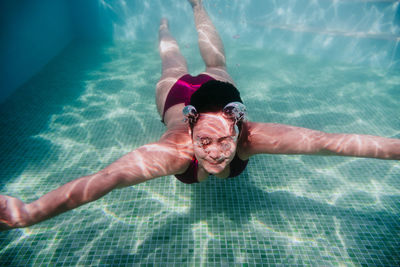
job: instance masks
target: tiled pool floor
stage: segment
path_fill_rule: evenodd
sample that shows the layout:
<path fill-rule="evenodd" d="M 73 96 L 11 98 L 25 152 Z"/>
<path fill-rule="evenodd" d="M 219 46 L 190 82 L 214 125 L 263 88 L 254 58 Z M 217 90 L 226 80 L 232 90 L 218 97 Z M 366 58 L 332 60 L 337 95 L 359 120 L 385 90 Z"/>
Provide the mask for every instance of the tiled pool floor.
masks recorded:
<path fill-rule="evenodd" d="M 175 265 L 180 266 L 250 266 L 257 264 L 292 266 L 348 266 L 375 265 L 398 266 L 400 261 L 400 162 L 369 159 L 291 155 L 261 155 L 252 158 L 246 171 L 236 179 L 222 180 L 211 178 L 202 184 L 190 185 L 182 184 L 173 177 L 165 177 L 132 187 L 116 190 L 99 200 L 31 227 L 0 233 L 0 266 L 73 266 L 106 265 L 112 266 L 141 264 L 155 266 Z M 98 171 L 117 158 L 141 145 L 157 140 L 165 129 L 155 109 L 154 88 L 160 74 L 160 61 L 154 44 L 125 42 L 112 44 L 73 44 L 0 106 L 0 194 L 10 195 L 29 202 L 75 178 Z M 331 132 L 350 132 L 400 138 L 400 74 L 294 56 L 283 55 L 251 47 L 227 47 L 229 69 L 248 107 L 250 120 L 282 123 Z M 196 47 L 185 46 L 182 50 L 187 57 L 193 74 L 203 69 Z"/>

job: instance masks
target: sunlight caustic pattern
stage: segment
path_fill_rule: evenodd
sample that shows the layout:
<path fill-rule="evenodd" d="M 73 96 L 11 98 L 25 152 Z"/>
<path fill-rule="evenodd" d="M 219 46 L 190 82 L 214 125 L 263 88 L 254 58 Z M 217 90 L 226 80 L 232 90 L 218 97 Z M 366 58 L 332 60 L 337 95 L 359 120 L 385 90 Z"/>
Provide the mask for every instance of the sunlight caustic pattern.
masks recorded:
<path fill-rule="evenodd" d="M 399 225 L 400 167 L 398 162 L 366 159 L 327 157 L 263 155 L 251 160 L 246 172 L 239 177 L 229 180 L 211 179 L 204 183 L 192 186 L 182 184 L 172 177 L 167 177 L 112 192 L 102 199 L 32 227 L 0 234 L 0 262 L 11 266 L 28 262 L 33 265 L 49 264 L 84 265 L 149 263 L 154 265 L 171 264 L 187 264 L 197 266 L 249 263 L 263 263 L 287 265 L 327 265 L 392 264 L 399 260 L 398 249 Z M 27 161 L 28 167 L 15 178 L 6 181 L 1 193 L 18 197 L 25 201 L 31 201 L 76 177 L 96 172 L 124 154 L 144 144 L 157 140 L 164 128 L 158 116 L 154 102 L 154 87 L 160 72 L 157 51 L 147 44 L 116 43 L 112 45 L 104 45 L 102 50 L 107 60 L 95 68 L 81 82 L 83 89 L 79 96 L 65 104 L 59 113 L 48 114 L 48 126 L 30 140 L 46 140 L 55 155 L 48 162 Z M 325 62 L 298 56 L 288 56 L 250 47 L 237 47 L 227 46 L 227 62 L 249 111 L 249 120 L 284 123 L 331 132 L 353 132 L 395 137 L 399 137 L 398 97 L 399 75 L 379 70 Z M 195 54 L 196 47 L 183 48 L 184 53 Z M 200 63 L 194 59 L 194 69 Z M 66 64 L 62 59 L 57 64 Z"/>
<path fill-rule="evenodd" d="M 373 67 L 398 68 L 400 60 L 398 51 L 400 42 L 399 1 L 395 0 L 284 0 L 257 1 L 249 0 L 233 0 L 229 1 L 219 0 L 208 1 L 204 0 L 204 4 L 217 28 L 222 29 L 220 33 L 224 40 L 231 40 L 238 43 L 255 44 L 260 48 L 267 48 L 293 54 L 305 54 L 309 56 L 334 57 L 342 61 L 368 64 Z M 119 20 L 114 25 L 114 38 L 121 40 L 153 40 L 157 25 L 153 20 L 158 20 L 163 16 L 170 20 L 173 33 L 186 44 L 195 44 L 195 36 L 193 27 L 187 27 L 182 21 L 191 23 L 191 11 L 189 5 L 184 5 L 181 0 L 147 1 L 129 1 L 121 0 L 115 1 L 103 0 L 103 8 L 118 16 Z"/>

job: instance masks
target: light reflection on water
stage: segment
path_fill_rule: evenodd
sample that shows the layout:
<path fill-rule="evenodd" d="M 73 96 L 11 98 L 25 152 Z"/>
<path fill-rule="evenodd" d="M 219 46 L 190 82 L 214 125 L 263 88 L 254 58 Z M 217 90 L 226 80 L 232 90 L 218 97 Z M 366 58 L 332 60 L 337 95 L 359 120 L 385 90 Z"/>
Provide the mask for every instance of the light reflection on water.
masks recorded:
<path fill-rule="evenodd" d="M 232 180 L 211 179 L 204 183 L 190 186 L 180 183 L 172 177 L 165 177 L 132 187 L 114 191 L 102 199 L 32 227 L 0 234 L 0 263 L 27 263 L 34 265 L 62 263 L 69 265 L 151 263 L 158 265 L 169 263 L 198 265 L 244 263 L 254 263 L 314 265 L 354 265 L 375 263 L 392 264 L 399 260 L 398 248 L 400 205 L 400 167 L 398 162 L 367 159 L 331 157 L 263 155 L 252 158 L 245 173 Z M 0 194 L 12 195 L 26 201 L 31 201 L 74 178 L 97 171 L 122 155 L 141 145 L 157 140 L 164 130 L 157 113 L 154 100 L 155 85 L 160 72 L 158 55 L 152 44 L 119 42 L 112 45 L 100 45 L 99 64 L 84 68 L 85 75 L 78 76 L 76 83 L 71 85 L 60 79 L 55 85 L 61 90 L 81 90 L 54 111 L 50 107 L 59 104 L 60 99 L 48 99 L 36 116 L 44 116 L 46 123 L 39 131 L 28 138 L 15 139 L 21 144 L 9 149 L 11 157 L 6 163 L 2 175 L 7 181 Z M 332 132 L 354 132 L 400 138 L 398 115 L 400 75 L 386 71 L 330 62 L 323 62 L 310 58 L 283 55 L 252 47 L 228 46 L 227 51 L 229 68 L 248 107 L 250 120 L 284 123 Z M 26 167 L 19 173 L 13 169 L 21 149 L 35 142 L 44 145 L 35 147 L 37 154 L 47 156 L 43 159 L 38 156 L 20 157 Z M 197 46 L 182 47 L 193 73 L 202 69 L 201 60 L 196 56 Z M 21 89 L 48 90 L 48 76 L 53 71 L 45 69 L 39 78 Z M 80 53 L 78 49 L 71 49 L 55 63 L 62 67 L 70 53 Z M 51 152 L 40 153 L 43 148 Z M 7 255 L 17 255 L 10 260 Z M 75 72 L 66 68 L 63 72 Z"/>

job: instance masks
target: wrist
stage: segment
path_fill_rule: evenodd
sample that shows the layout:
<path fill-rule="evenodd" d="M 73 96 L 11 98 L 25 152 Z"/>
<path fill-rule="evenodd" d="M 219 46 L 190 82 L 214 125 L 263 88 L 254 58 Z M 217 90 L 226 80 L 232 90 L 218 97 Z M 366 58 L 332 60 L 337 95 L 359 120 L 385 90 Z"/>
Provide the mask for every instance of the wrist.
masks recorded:
<path fill-rule="evenodd" d="M 21 219 L 21 223 L 24 225 L 20 227 L 26 227 L 35 224 L 37 221 L 37 212 L 36 206 L 33 201 L 33 203 L 26 204 L 21 208 L 24 215 Z"/>

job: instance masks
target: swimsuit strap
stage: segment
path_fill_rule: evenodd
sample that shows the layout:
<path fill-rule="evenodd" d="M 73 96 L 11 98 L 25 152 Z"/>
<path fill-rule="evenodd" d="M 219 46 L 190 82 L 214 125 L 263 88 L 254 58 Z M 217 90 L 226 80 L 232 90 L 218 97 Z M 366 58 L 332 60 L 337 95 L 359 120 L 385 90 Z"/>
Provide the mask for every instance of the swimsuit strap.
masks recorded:
<path fill-rule="evenodd" d="M 236 152 L 234 159 L 230 162 L 230 173 L 228 177 L 233 178 L 231 177 L 235 177 L 239 175 L 243 172 L 247 165 L 249 161 L 250 160 L 241 160 L 237 154 Z"/>
<path fill-rule="evenodd" d="M 185 172 L 181 174 L 176 174 L 175 177 L 180 181 L 187 184 L 198 183 L 197 175 L 198 171 L 198 161 L 195 156 L 193 156 L 189 166 Z"/>

